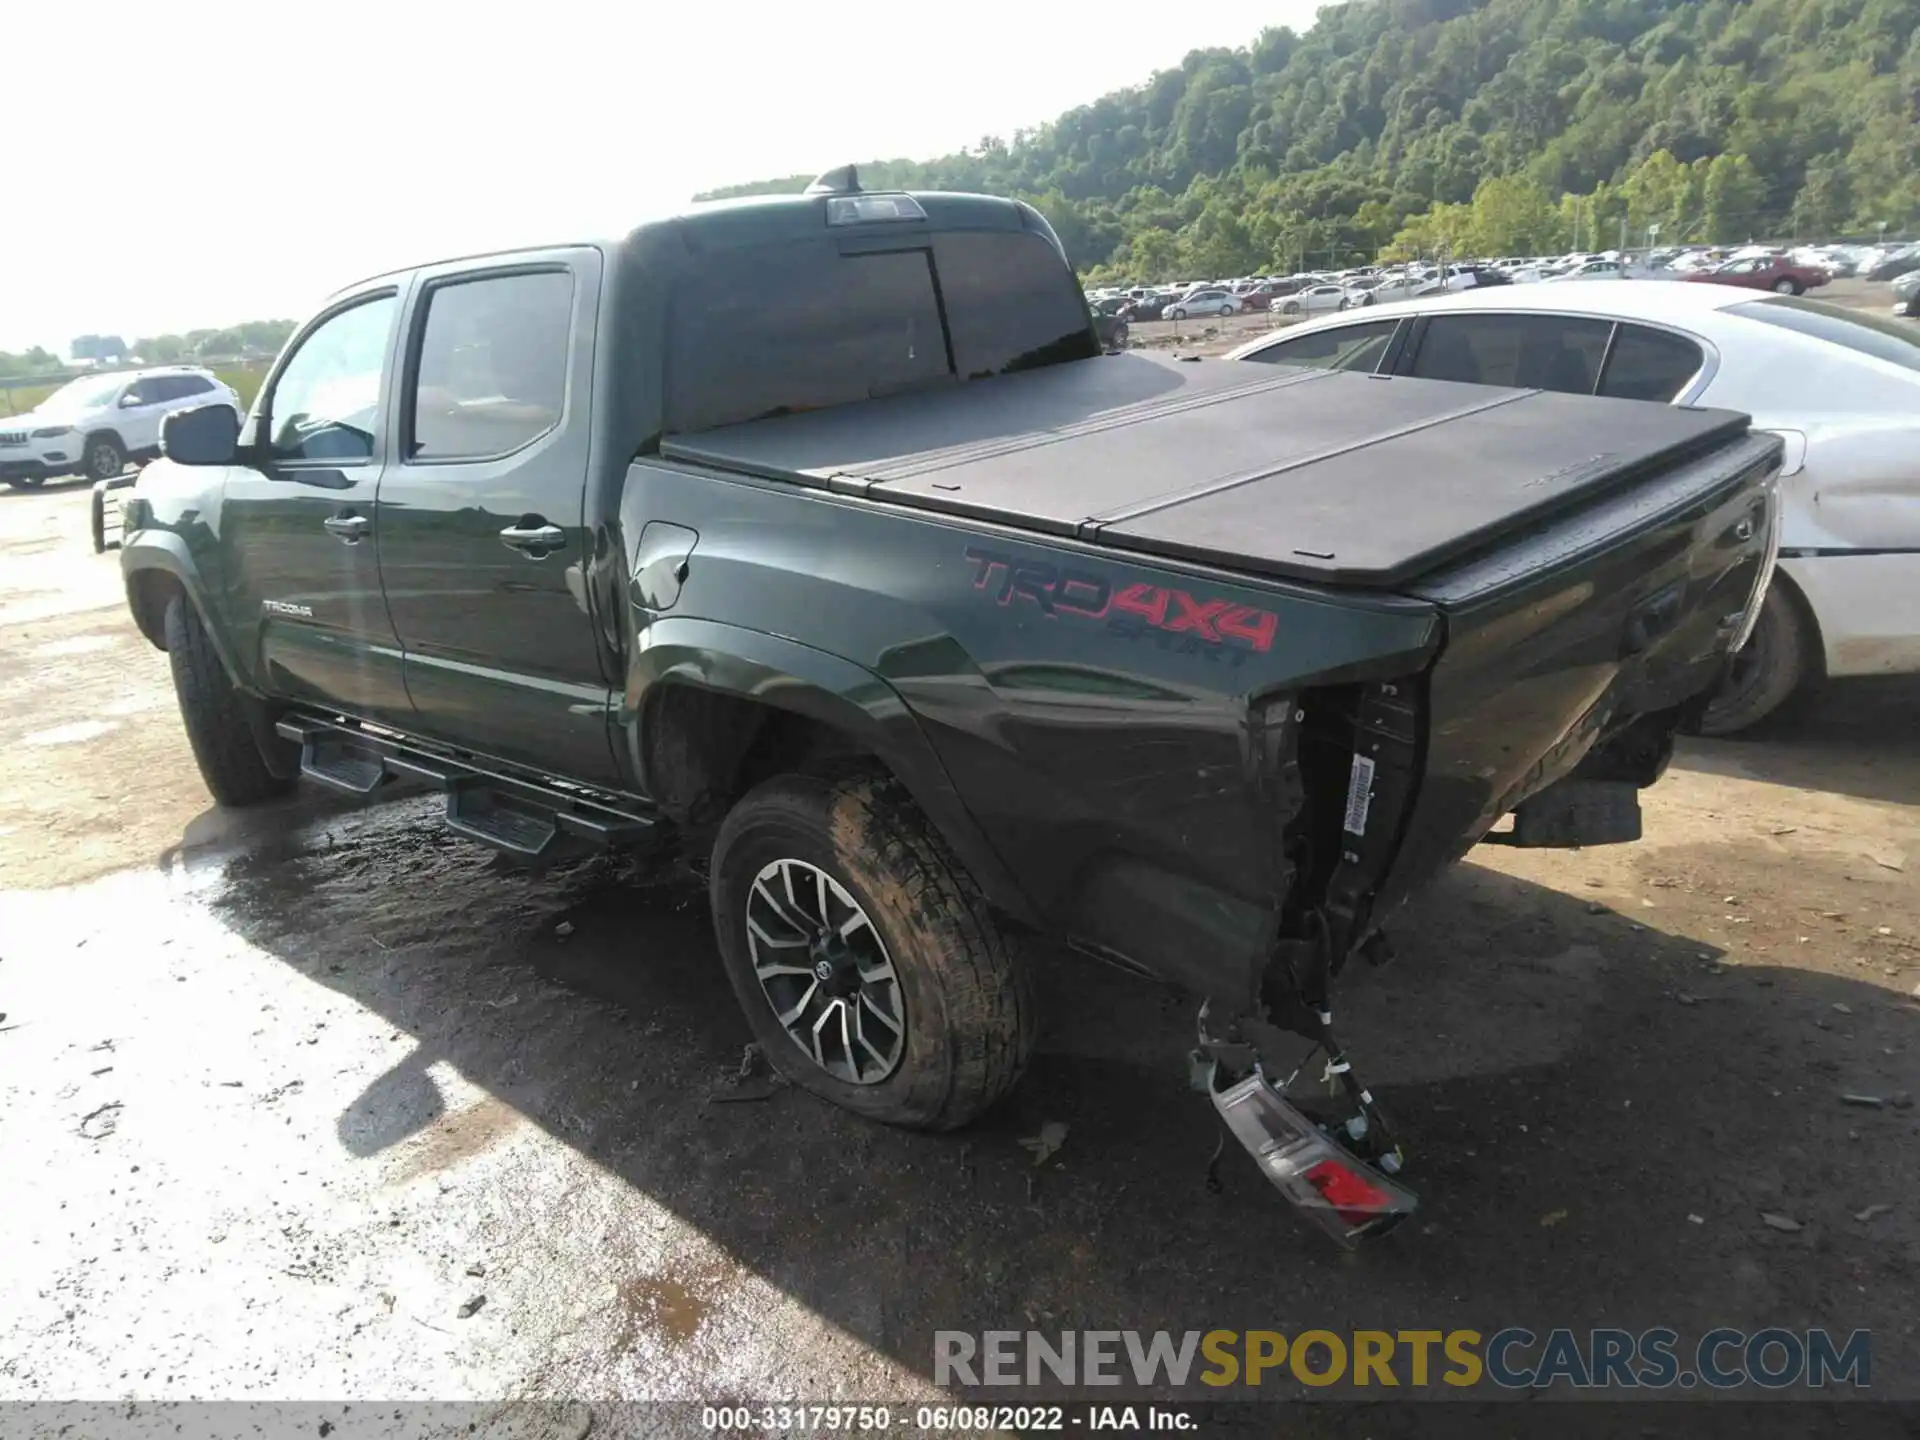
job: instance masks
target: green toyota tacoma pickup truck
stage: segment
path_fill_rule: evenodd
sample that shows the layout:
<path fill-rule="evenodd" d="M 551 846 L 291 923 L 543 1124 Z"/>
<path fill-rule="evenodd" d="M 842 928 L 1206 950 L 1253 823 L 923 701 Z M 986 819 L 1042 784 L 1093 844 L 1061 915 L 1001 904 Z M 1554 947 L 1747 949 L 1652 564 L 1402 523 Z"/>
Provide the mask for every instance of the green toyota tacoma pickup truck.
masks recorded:
<path fill-rule="evenodd" d="M 127 504 L 122 561 L 133 620 L 170 658 L 187 733 L 213 798 L 237 807 L 283 795 L 300 777 L 360 794 L 400 777 L 443 786 L 455 830 L 533 861 L 588 844 L 681 845 L 706 864 L 719 955 L 766 1055 L 794 1081 L 870 1118 L 936 1129 L 966 1123 L 1014 1085 L 1036 1036 L 1022 935 L 1048 936 L 1184 986 L 1204 1002 L 1194 1077 L 1279 1189 L 1343 1241 L 1407 1214 L 1400 1144 L 1332 1036 L 1330 982 L 1353 955 L 1382 956 L 1381 926 L 1409 894 L 1481 840 L 1565 847 L 1639 838 L 1638 801 L 1748 630 L 1774 556 L 1779 445 L 1731 413 L 1144 353 L 1106 354 L 1055 234 L 1030 206 L 985 196 L 865 192 L 848 168 L 797 195 L 699 207 L 616 238 L 454 260 L 372 278 L 338 293 L 287 345 L 244 422 L 225 405 L 177 413 Z M 1317 1108 L 1267 1078 L 1301 1042 L 1324 1047 L 1344 1092 Z"/>

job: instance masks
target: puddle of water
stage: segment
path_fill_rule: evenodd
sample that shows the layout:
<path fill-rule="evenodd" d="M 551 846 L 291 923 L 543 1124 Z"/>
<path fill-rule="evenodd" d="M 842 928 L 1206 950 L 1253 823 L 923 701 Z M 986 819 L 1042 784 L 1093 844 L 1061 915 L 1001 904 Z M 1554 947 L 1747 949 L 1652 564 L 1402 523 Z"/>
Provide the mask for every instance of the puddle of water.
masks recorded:
<path fill-rule="evenodd" d="M 36 732 L 26 736 L 22 743 L 37 746 L 50 746 L 80 743 L 94 739 L 106 734 L 117 728 L 116 724 L 97 721 L 84 721 Z"/>
<path fill-rule="evenodd" d="M 620 1286 L 620 1297 L 630 1321 L 654 1331 L 672 1344 L 683 1344 L 693 1337 L 707 1317 L 711 1305 L 679 1279 L 666 1276 L 640 1276 Z"/>

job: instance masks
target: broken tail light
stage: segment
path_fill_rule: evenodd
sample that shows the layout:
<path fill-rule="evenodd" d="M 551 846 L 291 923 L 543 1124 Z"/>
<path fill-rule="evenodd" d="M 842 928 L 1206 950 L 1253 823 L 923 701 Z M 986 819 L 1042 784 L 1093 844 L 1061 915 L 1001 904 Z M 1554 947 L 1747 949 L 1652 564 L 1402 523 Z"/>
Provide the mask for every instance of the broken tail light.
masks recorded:
<path fill-rule="evenodd" d="M 1303 1112 L 1288 1102 L 1257 1067 L 1249 1076 L 1225 1089 L 1211 1092 L 1214 1104 L 1229 1129 L 1271 1181 L 1299 1211 L 1345 1246 L 1352 1247 L 1364 1236 L 1385 1231 L 1416 1210 L 1418 1197 L 1351 1153 Z"/>

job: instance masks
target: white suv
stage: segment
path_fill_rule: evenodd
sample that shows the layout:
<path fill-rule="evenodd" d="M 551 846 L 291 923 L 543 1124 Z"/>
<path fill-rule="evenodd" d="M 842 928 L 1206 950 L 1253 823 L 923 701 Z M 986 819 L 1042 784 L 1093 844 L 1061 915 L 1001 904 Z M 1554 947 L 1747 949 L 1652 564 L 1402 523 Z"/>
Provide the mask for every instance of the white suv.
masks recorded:
<path fill-rule="evenodd" d="M 221 402 L 244 414 L 238 394 L 205 369 L 177 366 L 81 377 L 60 388 L 32 412 L 13 417 L 0 417 L 0 479 L 17 488 L 33 488 L 53 477 L 76 473 L 97 481 L 118 475 L 129 460 L 158 455 L 161 422 L 169 412 Z"/>

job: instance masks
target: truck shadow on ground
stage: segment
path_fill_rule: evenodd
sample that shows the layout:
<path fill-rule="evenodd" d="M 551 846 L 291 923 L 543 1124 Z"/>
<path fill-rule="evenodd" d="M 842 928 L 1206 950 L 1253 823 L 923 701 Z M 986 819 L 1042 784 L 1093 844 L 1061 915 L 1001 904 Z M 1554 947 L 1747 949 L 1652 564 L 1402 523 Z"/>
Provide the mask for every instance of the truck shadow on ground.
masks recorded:
<path fill-rule="evenodd" d="M 1687 741 L 1676 763 L 1686 768 L 1733 777 L 1754 778 L 1786 786 L 1831 791 L 1907 805 L 1920 805 L 1920 679 L 1918 675 L 1837 680 L 1809 688 L 1752 729 L 1732 738 Z"/>
<path fill-rule="evenodd" d="M 1896 1310 L 1919 1258 L 1908 1215 L 1855 1221 L 1862 1206 L 1912 1195 L 1920 1171 L 1910 1111 L 1843 1107 L 1839 1093 L 1889 1087 L 1889 1056 L 1911 1045 L 1912 1005 L 1877 987 L 1789 967 L 1726 964 L 1697 939 L 1646 929 L 1575 898 L 1469 864 L 1442 879 L 1398 924 L 1396 964 L 1347 976 L 1341 1015 L 1349 1046 L 1407 1136 L 1425 1208 L 1399 1232 L 1348 1256 L 1296 1222 L 1243 1155 L 1229 1152 L 1208 1182 L 1219 1126 L 1184 1074 L 1195 1009 L 1187 997 L 1064 953 L 1040 957 L 1050 1029 L 1012 1101 L 965 1133 L 907 1134 L 860 1121 L 795 1090 L 733 1081 L 748 1035 L 713 953 L 704 892 L 683 877 L 604 859 L 537 874 L 508 868 L 441 829 L 435 799 L 400 799 L 353 815 L 325 811 L 250 836 L 208 891 L 221 920 L 266 953 L 379 1014 L 418 1042 L 412 1053 L 341 1110 L 338 1143 L 408 1176 L 454 1167 L 492 1144 L 517 1112 L 698 1228 L 732 1259 L 868 1345 L 930 1375 L 935 1329 L 1475 1328 L 1661 1324 L 1694 1334 L 1716 1325 L 1872 1324 L 1865 1285 Z M 658 1344 L 697 1344 L 702 1315 L 727 1307 L 726 1278 L 701 1273 Z M 442 1059 L 491 1095 L 487 1104 L 447 1115 L 426 1069 Z M 1051 1120 L 1069 1127 L 1060 1152 L 1040 1166 L 1018 1142 Z M 1878 1362 L 1899 1374 L 1901 1340 L 1890 1312 Z M 634 1327 L 663 1325 L 659 1307 L 635 1307 Z M 1799 1230 L 1769 1229 L 1761 1212 L 1791 1217 Z"/>

